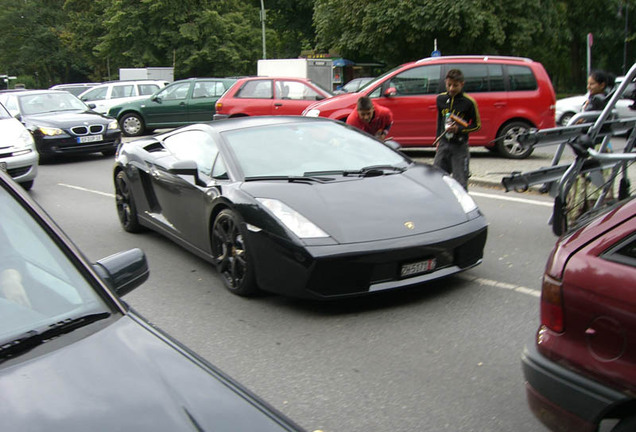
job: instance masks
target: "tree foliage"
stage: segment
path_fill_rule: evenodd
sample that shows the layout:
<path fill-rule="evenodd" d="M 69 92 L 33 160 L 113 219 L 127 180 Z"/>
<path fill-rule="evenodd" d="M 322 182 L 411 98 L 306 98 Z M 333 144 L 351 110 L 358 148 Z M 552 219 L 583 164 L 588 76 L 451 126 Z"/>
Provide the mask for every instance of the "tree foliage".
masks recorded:
<path fill-rule="evenodd" d="M 253 0 L 68 0 L 0 0 L 0 35 L 6 43 L 0 53 L 0 71 L 13 75 L 28 76 L 38 87 L 60 82 L 114 79 L 121 67 L 175 66 L 175 77 L 248 75 L 256 73 L 256 60 L 262 57 L 261 4 L 266 8 L 267 58 L 295 58 L 304 50 L 337 53 L 354 61 L 377 61 L 390 67 L 430 55 L 436 43 L 443 54 L 480 54 L 526 56 L 542 62 L 558 88 L 583 88 L 585 79 L 587 33 L 593 33 L 592 66 L 620 74 L 633 63 L 636 45 L 627 16 L 636 21 L 636 0 L 479 0 L 461 2 L 451 0 Z"/>

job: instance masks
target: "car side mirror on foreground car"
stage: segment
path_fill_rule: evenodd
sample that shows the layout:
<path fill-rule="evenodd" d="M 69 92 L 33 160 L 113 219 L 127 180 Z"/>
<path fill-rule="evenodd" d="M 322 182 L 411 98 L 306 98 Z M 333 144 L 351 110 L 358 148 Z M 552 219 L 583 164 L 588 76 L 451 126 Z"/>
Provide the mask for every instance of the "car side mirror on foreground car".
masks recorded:
<path fill-rule="evenodd" d="M 135 248 L 130 250 L 117 253 L 99 260 L 92 266 L 96 272 L 119 297 L 123 296 L 139 286 L 149 278 L 149 270 L 145 254 L 140 248 Z"/>
<path fill-rule="evenodd" d="M 395 87 L 390 87 L 384 92 L 384 96 L 387 97 L 391 97 L 396 95 L 397 93 L 397 91 Z"/>

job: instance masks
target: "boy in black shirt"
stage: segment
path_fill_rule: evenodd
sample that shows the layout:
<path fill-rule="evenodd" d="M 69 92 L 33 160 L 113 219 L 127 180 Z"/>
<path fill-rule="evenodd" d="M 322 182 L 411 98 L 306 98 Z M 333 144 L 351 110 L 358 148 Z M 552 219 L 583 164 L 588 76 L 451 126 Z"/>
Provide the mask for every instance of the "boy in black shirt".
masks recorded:
<path fill-rule="evenodd" d="M 468 134 L 481 129 L 481 123 L 477 105 L 473 98 L 463 92 L 464 82 L 463 73 L 457 69 L 451 69 L 446 76 L 445 83 L 447 91 L 437 96 L 437 108 L 438 112 L 437 129 L 438 143 L 433 165 L 446 171 L 466 189 L 469 172 L 469 157 Z"/>

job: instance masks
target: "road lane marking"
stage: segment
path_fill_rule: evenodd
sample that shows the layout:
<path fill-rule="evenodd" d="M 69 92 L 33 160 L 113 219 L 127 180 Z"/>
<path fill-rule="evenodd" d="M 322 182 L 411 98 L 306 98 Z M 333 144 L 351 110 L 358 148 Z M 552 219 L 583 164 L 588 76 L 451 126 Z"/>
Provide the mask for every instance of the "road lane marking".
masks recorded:
<path fill-rule="evenodd" d="M 517 292 L 535 297 L 540 298 L 541 294 L 541 290 L 533 289 L 529 288 L 518 285 L 506 283 L 488 279 L 478 277 L 465 275 L 460 275 L 459 277 L 469 282 L 473 282 L 482 285 L 493 287 L 495 288 L 511 290 Z"/>
<path fill-rule="evenodd" d="M 534 205 L 549 207 L 553 207 L 554 204 L 550 202 L 546 202 L 542 201 L 532 200 L 521 198 L 507 197 L 499 195 L 490 194 L 475 192 L 470 191 L 469 194 L 475 196 L 501 200 L 506 201 L 518 202 L 519 203 Z"/>
<path fill-rule="evenodd" d="M 111 193 L 107 193 L 90 189 L 85 188 L 77 186 L 60 183 L 57 184 L 60 186 L 65 187 L 73 189 L 91 193 L 104 196 L 111 198 L 115 198 L 115 195 Z"/>

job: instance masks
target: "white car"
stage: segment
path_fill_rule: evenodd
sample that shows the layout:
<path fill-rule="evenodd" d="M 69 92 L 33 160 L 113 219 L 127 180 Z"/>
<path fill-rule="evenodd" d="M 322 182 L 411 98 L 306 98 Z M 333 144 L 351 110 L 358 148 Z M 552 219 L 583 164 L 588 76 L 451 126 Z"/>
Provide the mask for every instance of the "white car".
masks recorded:
<path fill-rule="evenodd" d="M 29 190 L 33 185 L 38 170 L 39 156 L 35 146 L 33 138 L 31 134 L 22 123 L 11 115 L 4 106 L 0 104 L 0 170 L 6 172 L 17 182 L 22 185 L 24 189 Z"/>
<path fill-rule="evenodd" d="M 587 94 L 583 95 L 579 95 L 556 100 L 555 119 L 557 126 L 565 126 L 574 115 L 580 112 L 587 98 Z M 630 98 L 636 87 L 636 83 L 631 83 L 623 93 L 622 97 L 617 103 L 615 109 L 619 117 L 623 118 L 636 116 L 636 110 L 629 108 L 636 103 Z M 624 77 L 616 77 L 616 81 L 615 85 L 618 87 L 624 78 Z"/>
<path fill-rule="evenodd" d="M 132 101 L 146 98 L 167 85 L 169 81 L 161 80 L 141 80 L 137 81 L 117 81 L 105 83 L 82 92 L 78 97 L 87 104 L 91 104 L 95 105 L 94 111 L 104 114 L 108 114 L 109 109 L 113 106 Z"/>

